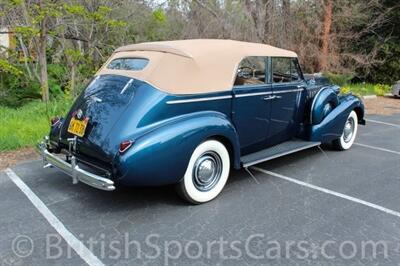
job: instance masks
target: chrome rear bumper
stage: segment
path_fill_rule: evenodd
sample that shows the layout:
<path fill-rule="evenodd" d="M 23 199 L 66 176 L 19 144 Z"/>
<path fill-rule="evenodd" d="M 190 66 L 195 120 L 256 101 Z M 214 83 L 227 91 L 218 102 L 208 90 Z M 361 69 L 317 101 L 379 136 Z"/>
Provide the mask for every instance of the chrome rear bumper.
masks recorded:
<path fill-rule="evenodd" d="M 74 185 L 80 181 L 88 185 L 102 190 L 111 191 L 115 189 L 114 182 L 109 179 L 95 174 L 82 169 L 77 165 L 75 156 L 71 156 L 71 164 L 64 160 L 51 153 L 47 149 L 47 145 L 43 140 L 38 146 L 38 150 L 42 157 L 43 161 L 44 168 L 48 167 L 53 166 L 59 169 L 65 173 L 72 177 Z"/>

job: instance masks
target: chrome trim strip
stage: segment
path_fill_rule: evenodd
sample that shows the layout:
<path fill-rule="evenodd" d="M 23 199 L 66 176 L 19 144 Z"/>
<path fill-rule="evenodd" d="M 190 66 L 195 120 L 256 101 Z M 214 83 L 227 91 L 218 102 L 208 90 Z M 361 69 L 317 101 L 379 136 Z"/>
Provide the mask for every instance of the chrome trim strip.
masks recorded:
<path fill-rule="evenodd" d="M 246 97 L 257 96 L 267 95 L 274 94 L 278 94 L 294 92 L 298 92 L 303 90 L 303 88 L 299 89 L 286 90 L 278 91 L 260 92 L 253 93 L 249 93 L 239 94 L 235 95 L 236 98 Z"/>
<path fill-rule="evenodd" d="M 256 96 L 264 95 L 268 95 L 274 93 L 271 91 L 267 92 L 263 92 L 249 93 L 239 94 L 235 95 L 235 98 L 247 97 Z"/>
<path fill-rule="evenodd" d="M 225 96 L 220 96 L 210 97 L 198 98 L 194 98 L 179 100 L 172 100 L 165 102 L 168 104 L 173 104 L 190 103 L 195 102 L 212 101 L 214 100 L 229 99 L 233 97 L 231 95 L 227 95 Z"/>
<path fill-rule="evenodd" d="M 195 102 L 212 101 L 214 100 L 229 99 L 233 97 L 230 95 L 226 95 L 227 96 L 204 97 L 206 98 L 192 98 L 180 100 L 172 100 L 165 102 L 168 104 L 173 104 L 190 103 Z M 302 90 L 304 89 L 295 89 L 291 90 L 286 90 L 273 92 L 273 91 L 264 92 L 246 93 L 242 94 L 238 94 L 234 96 L 236 98 L 248 97 L 255 96 L 269 95 L 275 93 L 273 94 L 278 94 L 303 91 Z"/>
<path fill-rule="evenodd" d="M 94 187 L 98 189 L 109 191 L 115 190 L 114 182 L 109 179 L 92 173 L 82 169 L 76 164 L 76 159 L 73 155 L 71 158 L 71 164 L 52 154 L 47 150 L 45 142 L 41 142 L 37 147 L 39 152 L 42 156 L 44 167 L 48 167 L 49 165 L 54 166 L 73 178 L 74 185 L 78 180 L 90 186 Z"/>
<path fill-rule="evenodd" d="M 126 84 L 121 91 L 120 94 L 123 94 L 126 90 L 131 84 L 134 80 L 132 77 Z"/>
<path fill-rule="evenodd" d="M 317 98 L 321 92 L 322 91 L 330 87 L 322 87 L 317 93 L 314 97 L 312 103 L 310 111 L 310 124 L 313 124 L 313 112 L 315 104 Z"/>
<path fill-rule="evenodd" d="M 288 93 L 292 92 L 296 92 L 303 91 L 303 89 L 294 89 L 290 90 L 286 90 L 278 91 L 274 91 L 274 94 Z"/>

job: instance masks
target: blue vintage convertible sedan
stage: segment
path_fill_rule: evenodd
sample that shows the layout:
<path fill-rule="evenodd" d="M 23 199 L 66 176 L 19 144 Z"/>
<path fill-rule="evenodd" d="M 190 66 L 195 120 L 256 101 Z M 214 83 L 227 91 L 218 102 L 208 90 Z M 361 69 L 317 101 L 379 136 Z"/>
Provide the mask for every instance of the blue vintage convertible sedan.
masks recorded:
<path fill-rule="evenodd" d="M 182 40 L 175 41 L 144 43 L 125 46 L 116 50 L 76 100 L 66 118 L 53 118 L 50 133 L 39 146 L 46 167 L 54 166 L 73 177 L 73 183 L 80 181 L 97 188 L 112 191 L 119 184 L 131 186 L 154 186 L 175 184 L 183 197 L 193 203 L 202 203 L 212 200 L 221 192 L 227 181 L 231 167 L 239 169 L 324 143 L 331 143 L 340 150 L 348 150 L 355 140 L 358 124 L 365 124 L 363 103 L 354 95 L 339 95 L 339 87 L 332 85 L 318 85 L 314 82 L 305 80 L 298 62 L 296 53 L 267 45 L 226 40 Z"/>

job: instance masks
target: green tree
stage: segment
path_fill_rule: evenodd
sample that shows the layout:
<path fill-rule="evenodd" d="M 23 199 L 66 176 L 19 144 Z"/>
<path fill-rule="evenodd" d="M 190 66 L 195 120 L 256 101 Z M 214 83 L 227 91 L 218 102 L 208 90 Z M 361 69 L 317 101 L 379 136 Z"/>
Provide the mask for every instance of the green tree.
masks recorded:
<path fill-rule="evenodd" d="M 367 77 L 369 81 L 390 84 L 400 80 L 400 3 L 396 0 L 383 0 L 383 5 L 390 10 L 387 16 L 387 21 L 375 33 L 365 37 L 367 41 L 363 47 L 359 47 L 359 49 L 370 49 L 373 43 L 381 43 L 382 45 L 378 53 L 378 59 L 383 63 L 376 64 L 368 74 Z"/>
<path fill-rule="evenodd" d="M 22 35 L 25 39 L 32 40 L 37 52 L 37 57 L 39 68 L 39 77 L 41 89 L 42 100 L 47 102 L 49 99 L 49 93 L 47 69 L 47 44 L 49 36 L 53 34 L 54 29 L 51 25 L 51 19 L 58 17 L 61 15 L 60 9 L 58 1 L 42 0 L 35 1 L 13 0 L 6 6 L 13 17 L 10 18 L 14 27 L 16 34 Z M 14 16 L 21 15 L 18 17 Z"/>

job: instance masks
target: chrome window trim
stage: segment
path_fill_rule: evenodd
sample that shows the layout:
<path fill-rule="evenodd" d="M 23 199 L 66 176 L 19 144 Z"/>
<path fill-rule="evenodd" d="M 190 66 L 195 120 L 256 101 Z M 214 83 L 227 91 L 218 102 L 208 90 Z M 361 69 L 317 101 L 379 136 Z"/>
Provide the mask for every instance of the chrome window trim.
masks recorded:
<path fill-rule="evenodd" d="M 248 97 L 255 96 L 268 95 L 274 93 L 271 91 L 267 92 L 261 92 L 249 93 L 239 94 L 235 95 L 235 98 Z"/>
<path fill-rule="evenodd" d="M 234 84 L 233 89 L 245 89 L 249 88 L 247 89 L 261 88 L 265 88 L 269 85 L 271 84 L 269 83 L 256 84 L 252 84 L 248 83 L 250 84 L 236 85 L 235 86 Z"/>

